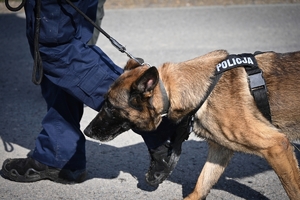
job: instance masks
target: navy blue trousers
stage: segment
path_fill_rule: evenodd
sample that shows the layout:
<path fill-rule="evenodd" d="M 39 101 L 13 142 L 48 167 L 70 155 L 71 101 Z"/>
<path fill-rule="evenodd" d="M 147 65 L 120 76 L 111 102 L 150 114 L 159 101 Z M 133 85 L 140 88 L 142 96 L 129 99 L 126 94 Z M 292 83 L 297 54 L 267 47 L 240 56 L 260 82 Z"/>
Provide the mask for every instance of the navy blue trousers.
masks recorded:
<path fill-rule="evenodd" d="M 49 166 L 74 170 L 83 169 L 86 167 L 85 147 L 85 137 L 80 129 L 80 123 L 83 113 L 83 103 L 95 110 L 99 110 L 102 104 L 104 95 L 107 91 L 110 85 L 116 80 L 123 70 L 112 62 L 112 61 L 99 47 L 87 45 L 93 33 L 93 26 L 88 22 L 70 6 L 62 0 L 41 0 L 40 52 L 42 59 L 44 71 L 43 80 L 41 84 L 42 94 L 47 104 L 47 113 L 42 122 L 42 130 L 36 140 L 36 146 L 31 157 Z M 176 127 L 168 119 L 164 119 L 163 122 L 157 130 L 152 132 L 139 132 L 142 136 L 148 148 L 153 149 L 163 144 L 174 132 Z M 33 54 L 35 14 L 34 10 L 35 0 L 27 0 L 25 8 L 26 18 L 26 32 L 31 52 Z M 75 5 L 92 19 L 95 20 L 98 0 L 79 0 L 74 2 Z"/>

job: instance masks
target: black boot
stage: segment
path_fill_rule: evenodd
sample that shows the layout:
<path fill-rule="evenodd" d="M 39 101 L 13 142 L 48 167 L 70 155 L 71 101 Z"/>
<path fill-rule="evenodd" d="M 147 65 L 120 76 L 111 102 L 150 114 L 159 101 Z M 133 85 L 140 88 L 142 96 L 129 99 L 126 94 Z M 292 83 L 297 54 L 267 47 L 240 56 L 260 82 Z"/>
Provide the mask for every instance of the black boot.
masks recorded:
<path fill-rule="evenodd" d="M 37 161 L 30 157 L 26 158 L 16 159 L 6 159 L 3 164 L 2 169 L 2 174 L 4 177 L 17 182 L 33 182 L 46 179 L 53 180 L 51 181 L 62 183 L 78 183 L 83 182 L 86 178 L 86 169 L 73 171 L 65 169 L 59 169 L 47 166 Z"/>

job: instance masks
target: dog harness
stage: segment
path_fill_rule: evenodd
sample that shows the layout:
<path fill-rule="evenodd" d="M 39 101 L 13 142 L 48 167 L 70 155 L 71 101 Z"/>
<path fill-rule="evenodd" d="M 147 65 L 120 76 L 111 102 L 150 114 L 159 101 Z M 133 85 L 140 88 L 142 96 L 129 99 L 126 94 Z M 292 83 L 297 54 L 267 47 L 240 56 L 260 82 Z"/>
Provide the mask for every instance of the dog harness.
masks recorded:
<path fill-rule="evenodd" d="M 259 68 L 256 60 L 254 56 L 261 53 L 262 52 L 256 52 L 253 54 L 248 54 L 230 55 L 216 66 L 216 75 L 221 74 L 226 71 L 237 67 L 243 66 L 248 74 L 249 86 L 252 95 L 255 101 L 258 108 L 265 118 L 267 118 L 271 123 L 271 116 L 269 103 L 267 93 L 267 89 L 266 84 L 263 77 L 263 73 L 261 69 Z"/>
<path fill-rule="evenodd" d="M 209 87 L 204 98 L 202 100 L 197 108 L 193 110 L 190 116 L 192 116 L 189 124 L 190 132 L 192 131 L 194 115 L 197 111 L 203 104 L 206 100 L 216 85 L 223 73 L 228 70 L 238 67 L 244 67 L 248 75 L 249 88 L 253 97 L 258 108 L 265 118 L 272 122 L 270 108 L 267 93 L 267 89 L 266 84 L 263 77 L 263 72 L 258 66 L 257 62 L 254 56 L 262 52 L 256 52 L 253 54 L 247 54 L 249 53 L 241 54 L 237 54 L 239 55 L 233 54 L 229 55 L 226 59 L 216 65 L 215 75 L 211 77 L 212 83 Z"/>

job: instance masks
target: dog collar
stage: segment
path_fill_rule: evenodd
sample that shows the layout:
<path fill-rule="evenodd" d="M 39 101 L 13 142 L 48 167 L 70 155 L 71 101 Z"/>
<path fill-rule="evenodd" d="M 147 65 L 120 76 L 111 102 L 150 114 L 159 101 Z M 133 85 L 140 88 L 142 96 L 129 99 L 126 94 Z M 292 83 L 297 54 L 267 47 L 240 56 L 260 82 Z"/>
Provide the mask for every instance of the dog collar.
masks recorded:
<path fill-rule="evenodd" d="M 161 79 L 159 79 L 159 86 L 162 93 L 163 106 L 163 110 L 161 115 L 162 117 L 167 116 L 170 105 L 166 90 L 163 83 Z"/>

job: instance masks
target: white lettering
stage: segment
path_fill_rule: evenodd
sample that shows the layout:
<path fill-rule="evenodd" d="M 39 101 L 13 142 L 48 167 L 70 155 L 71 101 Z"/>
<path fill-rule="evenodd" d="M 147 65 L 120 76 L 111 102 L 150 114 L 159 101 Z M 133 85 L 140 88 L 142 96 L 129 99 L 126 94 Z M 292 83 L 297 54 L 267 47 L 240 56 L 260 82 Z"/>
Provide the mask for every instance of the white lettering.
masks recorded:
<path fill-rule="evenodd" d="M 240 65 L 245 64 L 254 65 L 254 62 L 251 57 L 234 57 L 223 61 L 222 62 L 217 64 L 216 66 L 216 70 L 219 72 L 226 71 L 228 67 L 229 69 L 231 68 L 238 67 Z"/>
<path fill-rule="evenodd" d="M 251 58 L 249 56 L 248 59 L 248 64 L 254 64 Z"/>
<path fill-rule="evenodd" d="M 229 67 L 234 66 L 233 62 L 234 63 L 235 62 L 234 59 L 232 59 L 233 63 L 230 63 L 230 60 L 228 58 L 227 62 Z"/>
<path fill-rule="evenodd" d="M 242 63 L 246 64 L 247 62 L 247 60 L 245 56 L 242 61 Z"/>
<path fill-rule="evenodd" d="M 219 63 L 219 65 L 218 63 L 216 67 L 218 72 L 220 71 L 221 63 Z"/>
<path fill-rule="evenodd" d="M 224 61 L 222 63 L 222 68 L 225 69 L 227 68 L 227 63 L 228 62 Z"/>
<path fill-rule="evenodd" d="M 236 65 L 236 62 L 234 58 L 233 60 L 233 64 Z"/>

